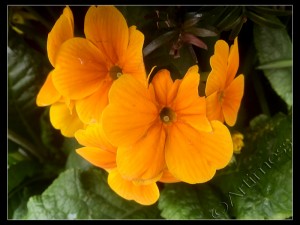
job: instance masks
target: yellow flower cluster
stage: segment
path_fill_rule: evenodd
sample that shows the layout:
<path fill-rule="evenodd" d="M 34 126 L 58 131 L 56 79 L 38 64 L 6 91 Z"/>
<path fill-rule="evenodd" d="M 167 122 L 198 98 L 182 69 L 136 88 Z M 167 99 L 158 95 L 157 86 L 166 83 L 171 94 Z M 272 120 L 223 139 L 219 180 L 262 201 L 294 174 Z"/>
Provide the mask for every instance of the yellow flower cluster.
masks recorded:
<path fill-rule="evenodd" d="M 48 57 L 53 67 L 37 97 L 37 106 L 50 106 L 50 120 L 54 127 L 61 130 L 63 136 L 74 137 L 83 146 L 75 151 L 93 165 L 105 169 L 108 173 L 108 184 L 116 193 L 126 199 L 145 205 L 155 204 L 159 197 L 157 182 L 169 183 L 184 182 L 192 184 L 208 182 L 213 177 L 217 170 L 225 167 L 229 162 L 233 153 L 233 142 L 229 131 L 224 122 L 231 127 L 235 124 L 244 89 L 244 75 L 235 78 L 239 65 L 238 44 L 236 38 L 231 48 L 222 40 L 216 42 L 215 53 L 210 59 L 212 70 L 208 77 L 205 92 L 206 96 L 199 96 L 198 89 L 200 78 L 197 65 L 191 67 L 182 79 L 172 80 L 170 72 L 164 68 L 157 72 L 149 84 L 144 66 L 142 50 L 145 36 L 133 26 L 128 27 L 124 16 L 114 6 L 91 6 L 86 13 L 84 24 L 85 38 L 74 36 L 73 13 L 67 6 L 49 34 L 47 44 Z"/>

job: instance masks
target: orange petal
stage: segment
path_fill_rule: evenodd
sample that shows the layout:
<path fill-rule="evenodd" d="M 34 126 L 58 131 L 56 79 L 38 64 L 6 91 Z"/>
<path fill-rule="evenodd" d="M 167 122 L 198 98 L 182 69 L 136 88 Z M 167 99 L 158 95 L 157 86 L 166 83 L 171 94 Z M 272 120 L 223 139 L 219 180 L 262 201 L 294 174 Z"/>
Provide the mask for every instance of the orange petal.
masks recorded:
<path fill-rule="evenodd" d="M 152 126 L 143 137 L 131 146 L 127 147 L 119 147 L 117 153 L 117 162 L 118 170 L 123 177 L 129 180 L 141 180 L 145 181 L 150 180 L 157 177 L 161 174 L 165 166 L 164 147 L 166 136 L 165 132 L 163 128 L 162 124 L 157 124 Z"/>
<path fill-rule="evenodd" d="M 108 92 L 112 83 L 113 82 L 102 82 L 101 85 L 97 91 L 91 95 L 83 99 L 76 102 L 76 108 L 79 118 L 86 124 L 94 123 L 96 122 L 100 122 L 100 117 L 101 119 L 102 112 L 104 109 L 108 104 Z"/>
<path fill-rule="evenodd" d="M 53 74 L 55 70 L 52 70 L 48 75 L 45 82 L 39 92 L 36 99 L 36 104 L 39 106 L 47 106 L 52 104 L 56 102 L 60 99 L 61 95 L 60 94 L 56 89 L 53 84 L 52 79 L 52 72 Z"/>
<path fill-rule="evenodd" d="M 149 184 L 145 185 L 138 185 L 133 183 L 133 182 L 123 179 L 121 175 L 119 173 L 117 169 L 116 169 L 109 172 L 108 181 L 109 186 L 120 196 L 128 200 L 133 200 L 143 205 L 151 205 L 155 203 L 158 199 L 159 197 L 159 190 L 156 184 L 156 183 Z"/>
<path fill-rule="evenodd" d="M 219 121 L 214 120 L 216 121 L 211 121 L 212 126 L 213 128 L 213 132 L 208 133 L 204 132 L 201 132 L 200 139 L 198 140 L 201 144 L 201 149 L 203 157 L 206 159 L 210 166 L 214 169 L 220 169 L 224 168 L 228 164 L 232 157 L 233 151 L 233 145 L 231 135 L 228 129 L 224 124 Z"/>
<path fill-rule="evenodd" d="M 101 85 L 104 79 L 107 79 L 108 75 L 108 71 L 106 67 L 105 61 L 103 57 L 101 52 L 89 41 L 83 38 L 72 38 L 67 41 L 62 45 L 60 50 L 58 54 L 57 54 L 56 71 L 53 75 L 53 82 L 58 91 L 64 96 L 73 99 L 81 99 L 88 96 L 96 91 Z"/>
<path fill-rule="evenodd" d="M 232 82 L 234 78 L 237 73 L 239 65 L 239 60 L 238 43 L 238 38 L 237 36 L 234 40 L 234 44 L 230 47 L 230 51 L 228 61 L 227 75 L 226 86 L 227 86 Z"/>
<path fill-rule="evenodd" d="M 99 148 L 104 150 L 105 151 L 109 151 L 115 153 L 116 153 L 116 147 L 112 146 L 108 141 L 104 133 L 103 129 L 101 125 L 96 123 L 97 124 L 92 124 L 87 126 L 85 130 L 79 130 L 75 133 L 75 137 L 80 144 L 84 146 Z"/>
<path fill-rule="evenodd" d="M 166 151 L 165 156 L 167 166 L 170 172 L 178 179 L 184 182 L 192 184 L 205 182 L 209 180 L 214 176 L 215 172 L 215 167 L 209 162 L 207 160 L 205 156 L 205 152 L 209 150 L 205 149 L 211 145 L 217 148 L 221 147 L 208 142 L 201 134 L 206 132 L 199 132 L 188 124 L 181 123 L 177 123 L 170 127 L 166 143 L 165 150 Z"/>
<path fill-rule="evenodd" d="M 129 38 L 129 33 L 127 23 L 125 19 L 118 9 L 113 6 L 100 6 L 96 7 L 92 5 L 88 10 L 85 17 L 84 26 L 84 30 L 86 38 L 92 41 L 109 59 L 112 64 L 117 63 L 121 57 L 125 54 L 128 46 Z"/>
<path fill-rule="evenodd" d="M 230 126 L 233 126 L 236 122 L 237 116 L 240 106 L 244 91 L 244 76 L 242 75 L 237 76 L 225 91 L 224 94 L 224 100 L 222 106 L 222 108 L 226 123 Z"/>
<path fill-rule="evenodd" d="M 200 75 L 198 73 L 198 66 L 192 66 L 188 71 L 180 84 L 177 95 L 176 99 L 174 101 L 172 108 L 176 112 L 178 121 L 187 123 L 195 128 L 200 131 L 207 131 L 207 132 L 211 131 L 211 126 L 206 116 L 206 103 L 204 97 L 199 97 L 198 92 L 198 87 L 200 79 Z"/>
<path fill-rule="evenodd" d="M 110 152 L 111 151 L 106 151 L 102 149 L 93 147 L 82 147 L 84 148 L 80 148 L 76 149 L 76 151 L 79 155 L 92 164 L 96 166 L 104 169 L 108 169 L 115 168 L 116 166 L 116 153 Z"/>
<path fill-rule="evenodd" d="M 144 36 L 140 31 L 136 30 L 136 26 L 131 26 L 129 29 L 129 42 L 128 47 L 125 54 L 124 54 L 120 60 L 119 64 L 122 69 L 123 74 L 130 74 L 136 78 L 137 79 L 146 84 L 147 83 L 146 76 L 145 66 L 144 66 L 142 49 L 143 47 L 144 40 Z"/>
<path fill-rule="evenodd" d="M 63 43 L 67 40 L 73 37 L 74 33 L 74 22 L 73 15 L 71 9 L 67 6 L 63 9 L 63 13 L 57 21 L 48 35 L 47 44 L 47 51 L 49 60 L 53 67 L 55 67 L 55 61 L 56 55 L 62 43 Z"/>
<path fill-rule="evenodd" d="M 214 54 L 210 59 L 210 64 L 212 68 L 212 70 L 208 76 L 206 84 L 206 88 L 205 90 L 206 96 L 210 96 L 213 92 L 221 90 L 225 88 L 226 78 L 227 78 L 226 74 L 227 70 L 227 62 L 228 58 L 229 50 L 228 44 L 224 41 L 222 40 L 218 40 L 215 45 L 215 50 Z"/>
<path fill-rule="evenodd" d="M 110 142 L 116 146 L 128 146 L 133 144 L 138 140 L 145 135 L 146 131 L 150 128 L 154 121 L 159 118 L 159 113 L 155 103 L 153 103 L 150 93 L 144 85 L 130 75 L 123 75 L 114 82 L 109 92 L 109 105 L 103 110 L 102 117 L 103 128 Z"/>
<path fill-rule="evenodd" d="M 173 183 L 182 182 L 176 178 L 172 175 L 168 169 L 165 169 L 163 172 L 163 173 L 160 179 L 159 180 L 160 182 L 167 183 Z"/>
<path fill-rule="evenodd" d="M 163 69 L 161 70 L 160 70 L 156 73 L 151 82 L 154 88 L 156 97 L 157 100 L 160 105 L 167 106 L 171 103 L 169 102 L 168 101 L 168 94 L 173 85 L 173 81 L 171 78 L 169 70 Z"/>
<path fill-rule="evenodd" d="M 206 102 L 207 116 L 210 121 L 213 120 L 218 120 L 222 122 L 224 122 L 224 118 L 222 108 L 222 106 L 218 96 L 218 92 L 217 91 L 213 93 L 206 98 Z"/>
<path fill-rule="evenodd" d="M 59 129 L 60 129 L 62 134 L 67 137 L 73 137 L 75 132 L 80 129 L 82 129 L 84 125 L 83 124 L 78 117 L 76 110 L 73 110 L 72 114 L 70 114 L 70 112 L 68 108 L 65 103 L 56 103 L 50 106 L 50 121 L 54 128 Z"/>

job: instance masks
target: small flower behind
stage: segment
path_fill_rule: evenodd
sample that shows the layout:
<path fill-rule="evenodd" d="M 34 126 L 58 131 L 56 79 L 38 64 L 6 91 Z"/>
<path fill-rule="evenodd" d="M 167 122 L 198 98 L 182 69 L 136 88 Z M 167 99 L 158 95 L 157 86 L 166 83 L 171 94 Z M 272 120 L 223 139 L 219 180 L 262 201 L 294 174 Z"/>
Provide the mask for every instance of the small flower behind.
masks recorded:
<path fill-rule="evenodd" d="M 238 40 L 236 36 L 233 44 L 230 48 L 226 42 L 222 40 L 218 40 L 215 45 L 215 54 L 211 57 L 210 62 L 212 70 L 208 76 L 205 92 L 207 97 L 207 115 L 210 120 L 218 120 L 232 126 L 236 123 L 238 111 L 239 110 L 244 91 L 244 75 L 242 74 L 235 78 L 239 65 Z"/>
<path fill-rule="evenodd" d="M 232 132 L 231 137 L 232 135 L 233 146 L 233 150 L 235 154 L 240 154 L 241 152 L 241 150 L 244 146 L 244 138 L 243 134 L 237 131 L 233 131 L 235 132 Z"/>
<path fill-rule="evenodd" d="M 55 64 L 58 52 L 62 44 L 73 37 L 74 33 L 74 22 L 73 15 L 71 10 L 68 6 L 64 8 L 63 13 L 56 22 L 51 31 L 49 32 L 47 42 L 47 51 L 49 60 L 54 69 L 50 71 L 47 77 L 45 82 L 41 88 L 37 96 L 36 100 L 36 104 L 41 107 L 50 106 L 50 121 L 54 128 L 59 129 L 64 136 L 69 137 L 73 137 L 75 132 L 79 129 L 83 128 L 84 124 L 80 120 L 74 107 L 74 102 L 69 100 L 63 96 L 58 91 L 56 87 L 54 86 L 52 78 L 57 71 L 55 68 Z"/>

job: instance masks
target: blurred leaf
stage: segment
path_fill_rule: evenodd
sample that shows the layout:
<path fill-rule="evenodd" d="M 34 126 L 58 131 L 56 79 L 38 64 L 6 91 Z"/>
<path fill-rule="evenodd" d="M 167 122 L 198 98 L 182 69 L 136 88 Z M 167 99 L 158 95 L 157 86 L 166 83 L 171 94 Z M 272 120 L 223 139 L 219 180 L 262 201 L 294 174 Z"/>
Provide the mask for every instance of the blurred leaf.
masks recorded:
<path fill-rule="evenodd" d="M 35 149 L 38 149 L 38 154 L 42 156 L 44 148 L 38 136 L 40 131 L 38 123 L 34 122 L 40 115 L 43 110 L 37 107 L 35 102 L 36 96 L 48 71 L 48 68 L 45 57 L 36 51 L 28 47 L 21 37 L 15 36 L 14 32 L 10 31 L 8 37 L 7 55 L 8 61 L 8 128 L 16 134 L 15 137 L 19 136 L 28 141 L 28 143 L 35 145 Z"/>
<path fill-rule="evenodd" d="M 14 142 L 8 139 L 7 148 L 8 151 L 7 160 L 8 167 L 16 164 L 21 161 L 30 159 L 30 156 L 24 152 L 24 151 L 21 147 L 21 146 Z"/>
<path fill-rule="evenodd" d="M 55 129 L 52 125 L 50 121 L 49 112 L 49 107 L 44 110 L 44 111 L 39 119 L 40 127 L 41 130 L 40 137 L 44 145 L 47 149 L 49 153 L 50 156 L 51 154 L 51 160 L 58 164 L 64 165 L 66 160 L 66 153 L 62 151 L 62 147 L 64 139 L 59 130 Z"/>
<path fill-rule="evenodd" d="M 28 214 L 26 219 L 48 220 L 53 219 L 151 219 L 160 218 L 157 205 L 147 206 L 140 205 L 132 201 L 128 201 L 120 197 L 110 189 L 107 183 L 107 173 L 99 169 L 94 168 L 87 171 L 84 171 L 76 169 L 70 169 L 60 174 L 60 175 L 48 188 L 42 195 L 31 197 L 27 205 L 28 207 Z"/>
<path fill-rule="evenodd" d="M 224 13 L 224 17 L 221 17 L 221 19 L 219 23 L 215 26 L 221 31 L 226 30 L 232 27 L 235 22 L 240 18 L 242 11 L 242 7 L 240 6 L 236 6 L 232 7 L 233 6 L 229 7 L 228 8 Z"/>
<path fill-rule="evenodd" d="M 66 169 L 72 169 L 70 168 L 86 170 L 87 170 L 94 166 L 93 165 L 83 158 L 78 154 L 76 152 L 76 148 L 74 148 L 69 154 L 66 164 Z M 77 148 L 79 148 L 78 146 Z"/>
<path fill-rule="evenodd" d="M 146 26 L 150 23 L 153 23 L 153 20 L 149 19 L 146 18 L 146 15 L 150 13 L 155 11 L 155 7 L 151 6 L 142 6 L 144 7 L 136 6 L 116 6 L 118 9 L 126 19 L 128 26 L 136 25 L 139 30 Z"/>
<path fill-rule="evenodd" d="M 178 183 L 174 184 L 167 184 L 161 193 L 158 206 L 161 211 L 161 216 L 167 219 L 181 219 L 210 219 L 216 216 L 223 219 L 228 217 L 227 213 L 222 209 L 218 208 L 223 205 L 219 203 L 223 202 L 219 197 L 214 191 L 208 184 L 203 184 L 191 185 L 183 183 Z"/>
<path fill-rule="evenodd" d="M 26 156 L 30 157 L 29 156 L 27 153 L 29 153 L 31 154 L 41 161 L 43 160 L 42 156 L 39 154 L 39 150 L 32 144 L 26 139 L 19 135 L 13 131 L 9 129 L 8 128 L 7 135 L 9 141 L 10 141 L 8 146 L 10 150 L 11 146 L 9 146 L 13 143 L 19 146 L 24 151 L 25 149 L 26 155 Z"/>
<path fill-rule="evenodd" d="M 256 69 L 275 69 L 280 68 L 291 67 L 293 65 L 293 61 L 291 60 L 277 60 L 279 61 L 272 62 L 256 67 Z"/>
<path fill-rule="evenodd" d="M 27 178 L 31 177 L 38 171 L 39 171 L 40 166 L 37 162 L 30 160 L 24 160 L 22 161 L 9 167 L 8 170 L 8 191 L 9 193 L 15 188 L 23 181 Z"/>
<path fill-rule="evenodd" d="M 237 37 L 241 30 L 243 26 L 243 25 L 247 20 L 247 18 L 243 16 L 241 16 L 237 21 L 239 22 L 235 23 L 234 24 L 231 29 L 232 29 L 232 30 L 229 36 L 229 40 L 234 40 L 235 38 L 236 37 Z"/>
<path fill-rule="evenodd" d="M 261 15 L 248 10 L 246 10 L 245 13 L 246 16 L 255 23 L 259 25 L 264 27 L 266 26 L 272 28 L 283 28 L 284 30 L 285 26 L 274 16 L 266 15 Z"/>
<path fill-rule="evenodd" d="M 9 197 L 8 202 L 8 219 L 22 219 L 25 214 L 26 216 L 27 210 L 26 204 L 31 194 L 28 189 L 29 188 L 25 188 L 15 193 L 14 195 Z"/>
<path fill-rule="evenodd" d="M 254 28 L 254 40 L 255 46 L 257 50 L 258 58 L 261 65 L 269 64 L 275 61 L 283 61 L 292 60 L 292 44 L 289 35 L 285 29 L 276 29 L 267 27 L 263 27 L 255 25 Z M 293 100 L 292 95 L 292 68 L 290 67 L 288 68 L 266 69 L 263 70 L 265 75 L 269 81 L 272 87 L 275 91 L 286 103 L 289 109 L 292 105 Z M 277 23 L 280 23 L 279 19 L 273 18 Z"/>
<path fill-rule="evenodd" d="M 183 28 L 186 29 L 187 29 L 194 26 L 195 25 L 199 22 L 201 18 L 201 14 L 195 13 L 190 13 L 192 12 L 188 13 L 185 15 L 189 17 L 187 18 L 186 18 L 183 24 Z"/>
<path fill-rule="evenodd" d="M 70 138 L 66 137 L 64 137 L 63 143 L 61 147 L 61 149 L 64 153 L 68 155 L 72 152 L 77 148 L 82 147 L 77 141 L 74 137 Z"/>
<path fill-rule="evenodd" d="M 250 121 L 250 128 L 254 130 L 255 130 L 259 129 L 262 125 L 262 124 L 266 123 L 269 119 L 269 117 L 268 116 L 264 114 L 261 114 L 257 116 Z"/>
<path fill-rule="evenodd" d="M 27 203 L 29 199 L 31 196 L 41 194 L 50 183 L 52 180 L 45 176 L 46 177 L 39 176 L 38 174 L 33 177 L 30 179 L 25 180 L 27 181 L 22 182 L 21 186 L 15 190 L 9 195 L 8 202 L 8 219 L 15 219 L 20 220 L 24 219 L 27 214 Z"/>
<path fill-rule="evenodd" d="M 290 10 L 286 10 L 276 9 L 268 7 L 262 6 L 247 6 L 247 10 L 251 10 L 256 12 L 259 13 L 264 14 L 268 14 L 276 16 L 287 16 L 292 15 L 292 11 Z"/>
<path fill-rule="evenodd" d="M 285 219 L 292 216 L 292 199 L 293 195 L 292 190 L 292 122 L 291 115 L 287 116 L 283 114 L 278 114 L 272 118 L 261 117 L 252 123 L 252 128 L 246 133 L 244 141 L 245 146 L 241 154 L 236 156 L 237 167 L 238 171 L 216 177 L 212 180 L 212 184 L 221 190 L 224 195 L 225 202 L 228 206 L 228 212 L 233 218 L 240 219 Z"/>
<path fill-rule="evenodd" d="M 46 170 L 43 164 L 38 163 L 37 161 L 25 159 L 25 160 L 20 161 L 13 165 L 8 167 L 8 184 L 7 188 L 8 194 L 8 218 L 18 219 L 22 219 L 26 213 L 27 209 L 26 205 L 29 198 L 33 195 L 40 194 L 48 186 L 50 182 L 54 179 L 55 175 L 49 171 Z"/>
<path fill-rule="evenodd" d="M 156 49 L 160 47 L 166 43 L 172 40 L 178 33 L 177 31 L 173 30 L 168 32 L 167 32 L 163 34 L 149 43 L 143 50 L 143 52 L 144 58 Z"/>
<path fill-rule="evenodd" d="M 186 29 L 183 31 L 190 33 L 191 33 L 197 36 L 204 37 L 216 36 L 218 34 L 215 32 L 207 29 L 195 27 L 191 27 Z"/>
<path fill-rule="evenodd" d="M 182 79 L 190 67 L 197 64 L 197 57 L 196 59 L 193 55 L 193 52 L 190 51 L 193 50 L 191 44 L 189 49 L 189 45 L 185 45 L 179 50 L 180 54 L 180 56 L 181 57 L 177 58 L 170 57 L 170 63 L 179 71 L 180 75 L 181 76 L 176 78 L 178 79 Z"/>

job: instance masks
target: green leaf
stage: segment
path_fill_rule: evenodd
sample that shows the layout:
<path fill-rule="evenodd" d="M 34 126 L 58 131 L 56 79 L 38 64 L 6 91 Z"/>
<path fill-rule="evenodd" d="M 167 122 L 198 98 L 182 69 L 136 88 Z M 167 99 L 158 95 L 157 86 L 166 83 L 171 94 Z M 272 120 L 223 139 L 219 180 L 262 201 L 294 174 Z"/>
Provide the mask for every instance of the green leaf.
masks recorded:
<path fill-rule="evenodd" d="M 41 175 L 42 174 L 35 174 L 32 178 L 28 179 L 22 183 L 19 187 L 9 194 L 8 199 L 8 218 L 11 219 L 24 219 L 27 214 L 27 203 L 30 197 L 36 195 L 41 194 L 47 187 L 53 179 L 49 179 L 49 177 Z M 41 171 L 39 169 L 37 172 Z"/>
<path fill-rule="evenodd" d="M 272 62 L 258 66 L 258 67 L 255 68 L 257 69 L 276 69 L 280 68 L 291 67 L 293 63 L 293 61 L 291 60 L 277 60 L 279 61 Z"/>
<path fill-rule="evenodd" d="M 8 191 L 9 193 L 15 188 L 23 181 L 24 181 L 26 178 L 34 176 L 32 175 L 38 172 L 39 170 L 40 165 L 36 162 L 31 160 L 25 160 L 9 167 L 8 170 Z"/>
<path fill-rule="evenodd" d="M 148 13 L 156 11 L 154 7 L 150 7 L 130 6 L 116 6 L 118 9 L 126 19 L 127 23 L 129 27 L 134 25 L 135 27 L 136 25 L 139 30 L 141 29 L 148 25 L 149 23 L 153 23 L 153 20 L 152 20 L 145 18 Z"/>
<path fill-rule="evenodd" d="M 261 65 L 269 64 L 275 61 L 283 61 L 292 60 L 292 44 L 289 35 L 285 29 L 276 29 L 267 27 L 263 27 L 254 25 L 254 40 L 255 46 L 257 50 L 258 58 Z M 275 91 L 286 103 L 289 108 L 292 106 L 292 67 L 287 67 L 289 68 L 263 69 L 265 75 L 269 81 L 272 87 Z M 280 22 L 277 18 L 273 17 L 275 21 Z"/>
<path fill-rule="evenodd" d="M 211 219 L 217 216 L 220 218 L 228 218 L 227 213 L 221 208 L 222 204 L 222 201 L 218 195 L 208 184 L 191 185 L 183 183 L 178 183 L 174 184 L 167 184 L 161 193 L 158 206 L 161 211 L 162 218 L 171 219 Z"/>
<path fill-rule="evenodd" d="M 27 160 L 31 158 L 23 151 L 21 146 L 14 142 L 8 139 L 8 144 L 7 142 L 8 150 L 7 161 L 8 167 L 9 167 L 18 163 L 24 160 Z"/>
<path fill-rule="evenodd" d="M 292 119 L 290 115 L 277 114 L 276 116 L 267 119 L 261 116 L 252 123 L 252 128 L 245 135 L 245 146 L 240 155 L 236 155 L 237 170 L 223 175 L 218 176 L 213 179 L 211 184 L 220 189 L 224 196 L 224 201 L 228 207 L 228 212 L 232 218 L 241 219 L 285 219 L 292 216 L 292 201 L 293 197 L 292 188 Z"/>
<path fill-rule="evenodd" d="M 23 139 L 13 139 L 19 144 L 25 140 L 35 146 L 33 149 L 39 150 L 35 155 L 44 155 L 44 148 L 39 137 L 40 129 L 38 123 L 32 123 L 40 116 L 43 109 L 37 107 L 35 101 L 38 92 L 48 72 L 49 67 L 47 61 L 43 55 L 28 46 L 21 37 L 15 36 L 14 32 L 10 31 L 8 37 L 7 55 L 8 59 L 8 129 L 15 133 L 14 137 L 20 137 Z"/>
<path fill-rule="evenodd" d="M 87 170 L 94 166 L 92 166 L 88 161 L 83 158 L 78 154 L 75 152 L 76 148 L 74 148 L 73 151 L 70 152 L 66 163 L 66 169 L 76 168 L 77 169 Z"/>
<path fill-rule="evenodd" d="M 242 15 L 238 20 L 237 19 L 238 23 L 234 23 L 234 24 L 231 28 L 232 30 L 229 36 L 229 40 L 234 40 L 235 38 L 236 37 L 237 37 L 241 30 L 243 26 L 243 24 L 248 20 L 244 17 Z"/>
<path fill-rule="evenodd" d="M 160 218 L 157 205 L 147 206 L 140 205 L 132 201 L 128 201 L 120 197 L 111 190 L 107 183 L 107 173 L 97 168 L 93 168 L 87 171 L 83 171 L 78 169 L 70 169 L 60 174 L 60 175 L 48 188 L 42 195 L 31 197 L 27 204 L 28 212 L 27 219 L 99 219 L 147 219 Z"/>
<path fill-rule="evenodd" d="M 259 25 L 264 27 L 277 28 L 281 28 L 285 29 L 285 27 L 275 16 L 265 15 L 261 15 L 257 13 L 251 12 L 253 11 L 246 10 L 245 13 L 246 16 L 255 23 Z"/>
<path fill-rule="evenodd" d="M 64 138 L 61 134 L 61 132 L 53 127 L 50 121 L 49 112 L 49 108 L 46 108 L 42 114 L 39 121 L 41 133 L 40 134 L 40 138 L 50 154 L 49 155 L 51 154 L 52 160 L 59 164 L 63 164 L 64 166 L 66 159 L 66 153 L 61 149 L 63 144 Z"/>
<path fill-rule="evenodd" d="M 247 6 L 247 10 L 248 9 L 252 10 L 258 13 L 274 15 L 279 16 L 287 16 L 292 15 L 292 11 L 290 10 L 274 9 L 273 7 L 273 9 L 269 7 L 259 6 Z"/>
<path fill-rule="evenodd" d="M 233 25 L 239 17 L 240 19 L 242 12 L 242 7 L 240 6 L 236 6 L 232 7 L 229 7 L 227 11 L 224 14 L 224 15 L 218 24 L 217 23 L 217 28 L 221 31 L 225 30 L 232 27 L 232 23 Z"/>

